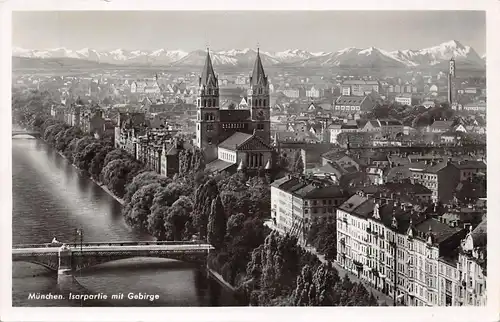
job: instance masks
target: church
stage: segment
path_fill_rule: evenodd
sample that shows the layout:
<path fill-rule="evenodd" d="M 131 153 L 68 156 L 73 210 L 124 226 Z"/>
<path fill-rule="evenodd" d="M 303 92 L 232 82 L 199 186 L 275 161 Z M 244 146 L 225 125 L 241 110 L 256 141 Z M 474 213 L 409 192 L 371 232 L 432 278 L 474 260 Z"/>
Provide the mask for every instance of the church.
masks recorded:
<path fill-rule="evenodd" d="M 219 108 L 219 91 L 218 78 L 214 72 L 209 50 L 207 54 L 202 74 L 199 80 L 199 95 L 197 99 L 196 137 L 195 145 L 203 151 L 206 163 L 206 168 L 211 171 L 247 171 L 252 172 L 262 170 L 270 170 L 272 166 L 272 153 L 270 129 L 270 104 L 269 83 L 264 71 L 260 55 L 258 50 L 250 80 L 250 86 L 247 91 L 247 108 L 223 109 Z"/>

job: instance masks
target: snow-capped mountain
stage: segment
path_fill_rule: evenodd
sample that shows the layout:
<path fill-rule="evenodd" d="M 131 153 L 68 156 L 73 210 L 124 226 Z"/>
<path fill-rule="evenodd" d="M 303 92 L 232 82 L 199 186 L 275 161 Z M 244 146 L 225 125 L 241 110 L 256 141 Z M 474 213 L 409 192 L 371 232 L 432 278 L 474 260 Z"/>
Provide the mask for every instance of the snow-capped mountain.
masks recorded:
<path fill-rule="evenodd" d="M 324 54 L 323 52 L 315 54 L 312 53 L 304 50 L 296 49 L 290 49 L 283 51 L 279 52 L 275 52 L 272 56 L 277 59 L 282 63 L 293 63 L 305 60 L 315 56 L 319 56 Z"/>
<path fill-rule="evenodd" d="M 479 56 L 475 50 L 469 46 L 465 46 L 454 39 L 436 46 L 417 50 L 412 49 L 389 51 L 373 47 L 363 49 L 351 47 L 334 52 L 318 52 L 314 53 L 299 49 L 292 49 L 276 52 L 269 52 L 259 51 L 264 66 L 283 65 L 314 67 L 348 67 L 387 68 L 440 66 L 453 57 L 459 63 L 484 68 L 485 64 L 485 56 Z M 207 51 L 201 50 L 187 52 L 180 50 L 172 50 L 160 49 L 151 51 L 118 49 L 107 51 L 98 50 L 87 48 L 76 50 L 61 48 L 42 50 L 33 50 L 14 47 L 12 56 L 43 59 L 50 58 L 76 58 L 96 62 L 123 65 L 131 64 L 148 65 L 203 66 Z M 211 51 L 211 55 L 214 66 L 234 66 L 245 67 L 252 66 L 256 55 L 256 50 L 247 48 L 245 49 L 233 49 L 218 51 Z"/>
<path fill-rule="evenodd" d="M 465 46 L 456 40 L 452 40 L 436 46 L 418 50 L 408 50 L 392 52 L 390 54 L 394 57 L 406 62 L 408 66 L 412 66 L 409 64 L 422 65 L 435 65 L 452 58 L 462 63 L 477 64 L 483 64 L 483 61 L 476 51 L 469 46 Z"/>
<path fill-rule="evenodd" d="M 197 50 L 190 53 L 184 57 L 177 61 L 172 64 L 175 66 L 203 66 L 206 58 L 206 51 L 201 50 Z M 239 61 L 235 58 L 227 55 L 216 53 L 211 53 L 212 64 L 215 66 L 218 65 L 237 66 Z"/>
<path fill-rule="evenodd" d="M 322 66 L 329 67 L 333 66 L 346 67 L 374 67 L 378 68 L 397 67 L 403 67 L 407 66 L 402 62 L 392 57 L 386 52 L 373 47 L 362 49 L 351 47 L 336 52 L 324 54 L 324 55 L 313 57 L 302 62 L 302 65 L 311 67 L 318 66 Z"/>
<path fill-rule="evenodd" d="M 326 54 L 308 59 L 300 63 L 304 66 L 334 66 L 357 67 L 375 67 L 379 68 L 390 67 L 405 67 L 428 66 L 433 66 L 447 61 L 453 57 L 458 63 L 479 66 L 484 66 L 484 62 L 475 51 L 469 46 L 465 46 L 457 41 L 452 40 L 433 47 L 417 50 L 402 50 L 389 52 L 382 49 L 372 47 L 364 49 L 349 47 L 336 52 Z"/>

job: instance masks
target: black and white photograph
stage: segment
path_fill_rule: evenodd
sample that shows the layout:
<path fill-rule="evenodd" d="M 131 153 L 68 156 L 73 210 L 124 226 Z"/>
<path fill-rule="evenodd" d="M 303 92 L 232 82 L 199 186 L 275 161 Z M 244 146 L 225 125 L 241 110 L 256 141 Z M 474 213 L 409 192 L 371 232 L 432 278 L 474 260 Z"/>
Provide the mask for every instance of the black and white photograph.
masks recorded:
<path fill-rule="evenodd" d="M 11 66 L 11 150 L 12 198 L 12 276 L 12 308 L 93 307 L 487 307 L 487 239 L 487 59 L 486 10 L 330 10 L 316 11 L 298 10 L 52 11 L 12 11 Z"/>

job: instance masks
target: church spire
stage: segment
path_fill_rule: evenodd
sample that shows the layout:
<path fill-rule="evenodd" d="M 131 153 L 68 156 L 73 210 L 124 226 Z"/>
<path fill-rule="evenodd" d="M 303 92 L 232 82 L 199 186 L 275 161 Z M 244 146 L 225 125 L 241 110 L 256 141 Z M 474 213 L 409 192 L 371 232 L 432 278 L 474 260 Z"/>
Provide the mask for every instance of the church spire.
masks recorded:
<path fill-rule="evenodd" d="M 260 51 L 258 47 L 257 49 L 257 55 L 256 60 L 254 64 L 252 75 L 250 81 L 250 86 L 256 85 L 259 84 L 266 86 L 267 84 L 267 78 L 265 74 L 260 55 Z"/>
<path fill-rule="evenodd" d="M 212 63 L 208 47 L 207 49 L 207 53 L 205 62 L 201 77 L 200 78 L 200 86 L 204 85 L 205 86 L 217 86 L 218 82 L 214 72 Z"/>

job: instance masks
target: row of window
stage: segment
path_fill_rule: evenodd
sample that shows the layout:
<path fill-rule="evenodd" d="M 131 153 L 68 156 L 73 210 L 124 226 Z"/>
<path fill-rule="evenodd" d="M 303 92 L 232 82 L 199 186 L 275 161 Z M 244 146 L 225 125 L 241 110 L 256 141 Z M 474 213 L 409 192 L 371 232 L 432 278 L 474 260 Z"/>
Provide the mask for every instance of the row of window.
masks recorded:
<path fill-rule="evenodd" d="M 252 107 L 267 107 L 267 100 L 265 99 L 252 99 L 250 100 L 249 101 L 249 106 Z"/>
<path fill-rule="evenodd" d="M 219 154 L 219 158 L 225 161 L 232 162 L 236 162 L 236 155 L 234 153 L 230 153 L 222 151 L 220 151 Z"/>
<path fill-rule="evenodd" d="M 360 111 L 360 106 L 342 106 L 344 105 L 340 106 L 336 105 L 335 108 L 335 110 L 345 110 L 350 111 L 348 110 L 356 111 Z"/>
<path fill-rule="evenodd" d="M 198 102 L 198 107 L 217 107 L 217 100 L 215 98 L 211 99 L 206 99 L 206 98 L 204 99 L 199 99 Z"/>
<path fill-rule="evenodd" d="M 320 213 L 324 214 L 326 213 L 333 214 L 335 210 L 334 208 L 330 207 L 321 207 L 319 208 L 311 208 L 311 213 L 316 214 Z M 305 214 L 309 214 L 309 209 L 305 208 L 304 211 Z"/>

